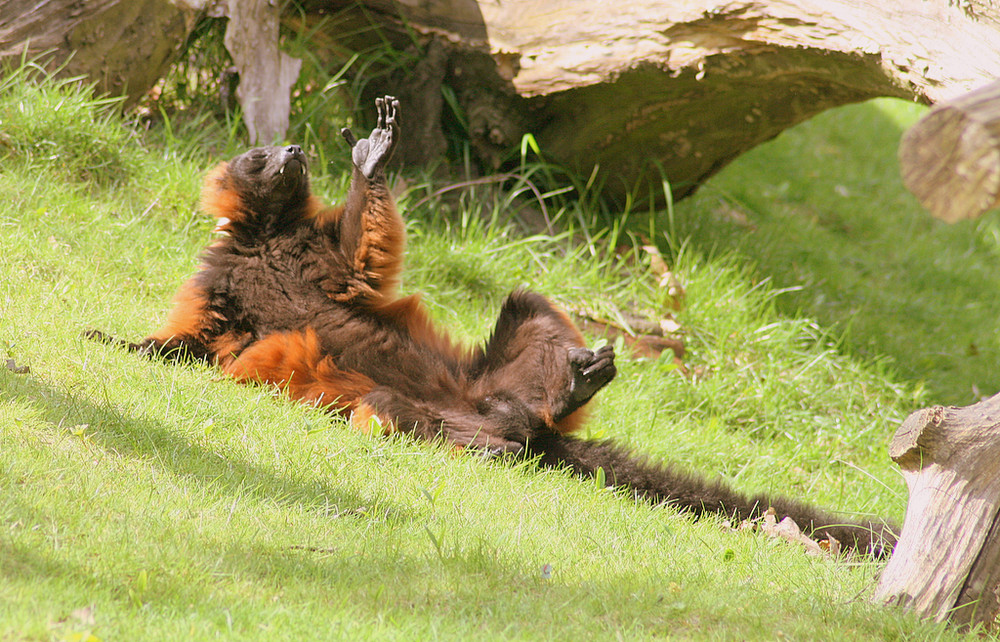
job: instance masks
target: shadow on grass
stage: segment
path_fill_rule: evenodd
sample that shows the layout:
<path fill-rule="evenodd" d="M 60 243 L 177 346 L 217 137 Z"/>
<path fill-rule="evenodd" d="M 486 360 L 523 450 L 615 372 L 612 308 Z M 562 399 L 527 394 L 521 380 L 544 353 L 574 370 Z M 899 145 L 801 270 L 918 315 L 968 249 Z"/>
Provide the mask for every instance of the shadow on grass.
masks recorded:
<path fill-rule="evenodd" d="M 216 577 L 233 577 L 235 582 L 192 581 L 183 568 L 152 569 L 140 596 L 134 580 L 142 565 L 136 564 L 129 575 L 113 576 L 78 562 L 59 560 L 52 553 L 0 540 L 0 577 L 13 584 L 54 580 L 60 588 L 58 595 L 65 601 L 67 585 L 78 602 L 41 604 L 57 617 L 47 625 L 56 631 L 75 608 L 90 605 L 100 614 L 94 632 L 106 637 L 115 625 L 134 631 L 146 621 L 174 620 L 193 630 L 207 625 L 256 638 L 263 628 L 282 627 L 277 639 L 294 639 L 297 627 L 310 632 L 299 639 L 323 639 L 328 631 L 416 630 L 486 631 L 493 635 L 534 632 L 568 639 L 566 634 L 575 630 L 584 635 L 603 629 L 609 634 L 635 628 L 671 628 L 683 613 L 671 607 L 680 601 L 667 586 L 652 586 L 647 572 L 640 568 L 633 576 L 608 578 L 608 582 L 569 584 L 542 579 L 540 568 L 521 572 L 478 551 L 449 553 L 439 558 L 432 553 L 390 554 L 380 557 L 354 554 L 349 542 L 341 548 L 321 552 L 270 548 L 240 542 L 225 546 L 205 541 L 204 556 L 219 559 L 213 571 Z M 623 596 L 608 587 L 614 584 L 645 588 Z M 121 618 L 133 612 L 134 622 Z M 552 604 L 552 608 L 539 608 L 540 603 Z"/>
<path fill-rule="evenodd" d="M 901 133 L 923 113 L 922 108 L 899 101 L 881 100 L 834 109 L 781 134 L 778 138 L 746 154 L 710 181 L 697 195 L 678 205 L 674 228 L 678 238 L 690 237 L 691 246 L 706 254 L 735 252 L 763 278 L 771 278 L 775 288 L 792 289 L 776 300 L 785 315 L 806 315 L 845 334 L 845 349 L 865 359 L 889 357 L 899 374 L 918 385 L 925 384 L 930 402 L 967 404 L 1000 388 L 1000 341 L 996 329 L 1000 300 L 988 294 L 1000 286 L 999 225 L 995 213 L 980 220 L 949 225 L 933 220 L 901 183 L 896 156 Z"/>
<path fill-rule="evenodd" d="M 158 543 L 139 542 L 112 565 L 104 565 L 101 551 L 83 541 L 58 547 L 29 545 L 7 537 L 0 539 L 0 580 L 9 585 L 53 582 L 54 598 L 42 608 L 68 611 L 54 614 L 60 623 L 68 618 L 70 609 L 91 604 L 107 615 L 98 622 L 106 628 L 142 601 L 145 612 L 188 623 L 199 620 L 254 635 L 273 618 L 325 629 L 358 627 L 344 616 L 368 622 L 399 622 L 420 629 L 445 619 L 448 628 L 496 631 L 593 631 L 595 619 L 610 632 L 642 622 L 647 626 L 664 626 L 665 616 L 639 607 L 655 605 L 663 592 L 659 589 L 637 602 L 635 597 L 618 596 L 605 585 L 553 583 L 541 577 L 541 569 L 507 561 L 496 546 L 487 542 L 416 543 L 389 533 L 372 547 L 369 517 L 349 509 L 369 507 L 374 499 L 331 487 L 322 480 L 302 484 L 262 468 L 228 458 L 193 444 L 160 423 L 142 418 L 125 418 L 114 410 L 52 388 L 32 376 L 0 372 L 0 402 L 32 407 L 53 428 L 89 423 L 88 443 L 118 456 L 134 457 L 195 484 L 211 484 L 212 491 L 329 514 L 331 505 L 338 506 L 338 515 L 350 514 L 355 536 L 311 546 L 263 543 L 253 536 L 242 538 L 200 536 L 188 565 L 165 568 L 156 566 L 163 559 L 149 548 L 171 548 L 179 532 L 141 534 Z M 23 525 L 60 523 L 53 506 L 24 502 L 14 483 L 4 503 Z M 539 622 L 538 599 L 561 605 L 573 604 L 573 623 L 566 615 L 544 609 L 545 619 Z M 379 507 L 389 506 L 395 521 L 410 522 L 419 518 L 378 498 Z M 642 567 L 618 580 L 628 585 L 649 581 Z M 137 577 L 150 563 L 148 586 L 136 592 Z M 117 622 L 132 630 L 149 615 L 133 623 Z M 325 619 L 331 610 L 344 621 Z M 208 576 L 187 566 L 212 570 Z M 73 493 L 73 488 L 64 487 L 58 492 Z"/>
<path fill-rule="evenodd" d="M 121 456 L 130 456 L 159 467 L 181 478 L 211 486 L 213 490 L 236 497 L 250 496 L 284 506 L 301 507 L 324 515 L 359 514 L 373 503 L 374 499 L 333 487 L 320 480 L 304 482 L 290 479 L 263 468 L 206 449 L 172 432 L 167 426 L 147 418 L 125 417 L 112 408 L 95 405 L 88 399 L 71 396 L 53 388 L 33 377 L 12 375 L 0 371 L 0 402 L 11 402 L 29 405 L 39 411 L 43 419 L 55 426 L 91 425 L 86 435 L 90 443 Z M 384 506 L 397 518 L 412 519 L 401 508 L 384 504 L 382 498 L 377 498 L 379 505 Z"/>

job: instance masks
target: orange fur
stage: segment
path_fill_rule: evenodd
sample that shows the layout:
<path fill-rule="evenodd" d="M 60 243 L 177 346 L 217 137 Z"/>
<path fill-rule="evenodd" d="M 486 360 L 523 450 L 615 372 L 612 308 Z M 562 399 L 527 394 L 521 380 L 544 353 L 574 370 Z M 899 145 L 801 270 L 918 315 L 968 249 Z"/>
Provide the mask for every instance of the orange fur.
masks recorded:
<path fill-rule="evenodd" d="M 382 430 L 382 434 L 389 434 L 395 431 L 395 426 L 391 419 L 379 415 L 371 405 L 361 402 L 356 405 L 350 417 L 350 424 L 357 430 L 365 434 L 371 433 L 373 426 L 381 426 Z"/>
<path fill-rule="evenodd" d="M 217 365 L 224 368 L 230 365 L 237 357 L 240 353 L 251 341 L 250 334 L 245 332 L 241 333 L 231 331 L 222 334 L 214 338 L 209 344 L 209 348 L 214 358 Z"/>
<path fill-rule="evenodd" d="M 383 296 L 391 296 L 398 284 L 405 248 L 405 227 L 400 216 L 391 199 L 374 198 L 370 196 L 363 215 L 361 240 L 354 254 L 353 262 L 355 271 L 377 281 L 379 285 L 378 290 Z M 385 186 L 379 188 L 388 191 Z"/>
<path fill-rule="evenodd" d="M 344 240 L 341 248 L 348 261 L 350 270 L 344 291 L 333 294 L 334 300 L 344 303 L 371 302 L 392 298 L 398 286 L 405 248 L 405 226 L 386 185 L 370 183 L 356 171 L 347 203 L 344 207 L 322 212 L 322 219 L 338 221 Z"/>
<path fill-rule="evenodd" d="M 165 341 L 173 337 L 204 337 L 213 318 L 207 311 L 207 302 L 203 292 L 195 286 L 192 279 L 183 284 L 174 297 L 172 306 L 165 323 L 160 329 L 149 336 L 155 340 Z"/>
<path fill-rule="evenodd" d="M 558 422 L 551 426 L 556 431 L 563 434 L 569 434 L 578 431 L 584 424 L 587 421 L 593 401 L 587 403 Z"/>
<path fill-rule="evenodd" d="M 358 400 L 374 387 L 374 382 L 360 373 L 338 369 L 330 358 L 322 353 L 315 331 L 310 328 L 302 332 L 289 332 L 270 335 L 252 344 L 230 362 L 222 364 L 222 370 L 240 382 L 254 381 L 270 383 L 283 387 L 292 398 L 335 410 L 352 410 L 356 407 Z"/>
<path fill-rule="evenodd" d="M 245 214 L 242 200 L 234 186 L 228 172 L 228 163 L 224 162 L 209 172 L 204 180 L 201 200 L 202 210 L 214 217 L 231 221 L 236 221 Z"/>
<path fill-rule="evenodd" d="M 594 402 L 590 401 L 560 421 L 553 424 L 551 421 L 547 422 L 555 430 L 563 434 L 568 434 L 579 430 L 587 420 L 591 408 Z M 557 312 L 563 320 L 567 328 L 571 328 L 575 333 L 576 345 L 585 347 L 586 343 L 584 336 L 573 322 L 567 312 L 560 308 Z"/>
<path fill-rule="evenodd" d="M 316 197 L 310 197 L 316 200 L 318 207 L 314 209 L 310 208 L 307 216 L 312 219 L 317 227 L 322 227 L 331 224 L 337 223 L 342 217 L 344 210 L 344 204 L 333 206 L 324 206 Z"/>

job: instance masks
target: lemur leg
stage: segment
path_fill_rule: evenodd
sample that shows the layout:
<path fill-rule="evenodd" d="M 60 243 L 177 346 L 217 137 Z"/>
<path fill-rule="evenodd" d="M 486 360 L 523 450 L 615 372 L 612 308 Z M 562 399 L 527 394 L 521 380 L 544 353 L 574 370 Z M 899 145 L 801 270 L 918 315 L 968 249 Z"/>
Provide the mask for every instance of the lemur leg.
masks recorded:
<path fill-rule="evenodd" d="M 342 129 L 342 134 L 351 147 L 353 167 L 350 187 L 339 221 L 340 248 L 350 270 L 344 292 L 335 294 L 333 298 L 346 302 L 357 298 L 368 299 L 391 294 L 397 283 L 402 264 L 405 241 L 405 228 L 386 182 L 385 168 L 398 143 L 400 132 L 398 121 L 399 101 L 390 96 L 377 99 L 378 123 L 367 139 L 357 140 L 349 128 Z"/>
<path fill-rule="evenodd" d="M 337 368 L 332 359 L 322 351 L 318 337 L 312 329 L 302 331 L 286 332 L 273 334 L 253 343 L 236 356 L 219 361 L 221 369 L 238 381 L 275 384 L 285 390 L 289 397 L 335 411 L 350 411 L 355 409 L 360 399 L 375 387 L 375 383 L 363 374 Z"/>
<path fill-rule="evenodd" d="M 587 404 L 597 391 L 613 379 L 616 373 L 613 348 L 607 345 L 594 352 L 585 347 L 582 335 L 565 313 L 539 294 L 518 291 L 511 294 L 504 303 L 492 337 L 470 366 L 470 376 L 475 380 L 474 391 L 485 397 L 496 396 L 498 392 L 519 400 L 538 417 L 547 429 L 569 433 L 578 428 L 582 418 L 577 412 Z"/>
<path fill-rule="evenodd" d="M 520 453 L 524 448 L 525 436 L 531 432 L 531 422 L 537 421 L 526 408 L 515 399 L 506 400 L 493 398 L 481 400 L 475 404 L 459 397 L 444 399 L 412 399 L 389 387 L 378 386 L 362 398 L 351 420 L 361 430 L 370 430 L 368 423 L 372 417 L 377 417 L 385 432 L 397 431 L 428 441 L 443 440 L 463 448 L 471 448 L 491 455 Z"/>

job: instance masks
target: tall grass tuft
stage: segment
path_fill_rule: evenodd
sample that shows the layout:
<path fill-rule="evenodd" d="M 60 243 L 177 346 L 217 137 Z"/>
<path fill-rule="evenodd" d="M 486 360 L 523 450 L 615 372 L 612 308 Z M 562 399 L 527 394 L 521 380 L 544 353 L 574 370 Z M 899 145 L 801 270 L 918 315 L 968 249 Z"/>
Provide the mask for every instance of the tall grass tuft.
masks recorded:
<path fill-rule="evenodd" d="M 19 64 L 0 69 L 0 160 L 5 165 L 15 163 L 27 169 L 44 167 L 71 182 L 106 187 L 127 182 L 136 171 L 139 162 L 135 132 L 123 126 L 118 116 L 122 102 L 119 98 L 95 96 L 93 85 L 80 78 L 57 79 L 47 74 L 37 61 L 22 58 Z"/>

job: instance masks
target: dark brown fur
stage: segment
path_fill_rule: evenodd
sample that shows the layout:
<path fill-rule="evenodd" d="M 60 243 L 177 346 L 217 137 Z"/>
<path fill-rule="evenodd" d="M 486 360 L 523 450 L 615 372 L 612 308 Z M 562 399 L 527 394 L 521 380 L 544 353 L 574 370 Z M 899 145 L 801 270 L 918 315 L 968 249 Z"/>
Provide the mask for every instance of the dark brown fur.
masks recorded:
<path fill-rule="evenodd" d="M 212 362 L 239 381 L 268 382 L 283 387 L 291 397 L 348 414 L 357 428 L 368 429 L 376 417 L 384 430 L 398 430 L 427 440 L 440 439 L 486 452 L 537 456 L 543 465 L 564 466 L 589 477 L 603 470 L 609 485 L 626 487 L 654 502 L 666 502 L 696 514 L 711 512 L 751 520 L 771 506 L 817 537 L 832 535 L 848 547 L 879 554 L 894 541 L 890 532 L 879 523 L 850 524 L 805 505 L 780 498 L 745 497 L 718 483 L 637 458 L 611 443 L 583 441 L 569 435 L 581 425 L 589 398 L 615 376 L 614 353 L 609 347 L 591 352 L 567 315 L 539 294 L 516 290 L 505 301 L 491 337 L 482 348 L 464 349 L 434 327 L 417 296 L 398 297 L 395 293 L 404 254 L 405 230 L 385 181 L 384 168 L 398 140 L 397 101 L 389 97 L 378 100 L 379 124 L 368 139 L 357 141 L 348 129 L 343 132 L 352 149 L 353 175 L 345 205 L 326 209 L 309 191 L 305 157 L 297 146 L 253 149 L 218 167 L 205 178 L 203 209 L 219 218 L 223 236 L 206 249 L 199 272 L 181 287 L 164 327 L 138 343 L 119 342 L 131 349 L 168 358 L 193 358 Z M 115 342 L 97 331 L 94 337 Z"/>

